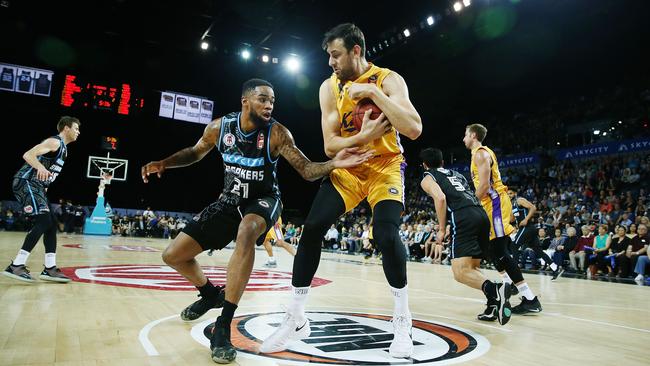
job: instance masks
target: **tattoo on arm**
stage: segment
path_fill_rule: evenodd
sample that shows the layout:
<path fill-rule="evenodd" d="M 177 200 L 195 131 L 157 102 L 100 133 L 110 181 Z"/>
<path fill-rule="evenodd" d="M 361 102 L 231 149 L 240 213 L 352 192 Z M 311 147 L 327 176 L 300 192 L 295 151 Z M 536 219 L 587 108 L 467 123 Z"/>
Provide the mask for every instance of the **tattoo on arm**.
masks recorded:
<path fill-rule="evenodd" d="M 308 159 L 296 145 L 293 137 L 288 129 L 278 123 L 278 125 L 273 130 L 277 144 L 277 150 L 291 165 L 295 169 L 300 173 L 303 178 L 309 181 L 313 181 L 328 174 L 334 169 L 334 165 L 332 161 L 322 162 L 313 162 Z"/>

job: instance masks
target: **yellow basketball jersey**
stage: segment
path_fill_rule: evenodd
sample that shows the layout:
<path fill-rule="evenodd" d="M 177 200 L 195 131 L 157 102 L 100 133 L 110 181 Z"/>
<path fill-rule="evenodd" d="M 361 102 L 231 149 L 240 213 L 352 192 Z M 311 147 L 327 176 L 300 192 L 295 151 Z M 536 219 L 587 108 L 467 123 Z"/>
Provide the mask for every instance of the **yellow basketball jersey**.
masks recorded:
<path fill-rule="evenodd" d="M 352 83 L 375 83 L 381 91 L 384 78 L 392 71 L 386 68 L 380 68 L 369 62 L 371 68 L 354 81 L 348 81 L 344 83 L 338 79 L 334 72 L 330 78 L 331 86 L 335 96 L 340 120 L 340 132 L 342 137 L 352 136 L 358 133 L 352 122 L 352 115 L 357 102 L 349 97 L 348 89 Z M 392 129 L 380 138 L 369 143 L 367 147 L 375 150 L 377 156 L 386 157 L 394 156 L 403 153 L 403 150 L 400 141 L 399 134 L 395 128 L 390 128 Z"/>
<path fill-rule="evenodd" d="M 507 193 L 507 187 L 502 182 L 498 166 L 498 162 L 495 154 L 492 150 L 485 146 L 479 146 L 471 151 L 472 156 L 470 168 L 471 168 L 471 176 L 476 190 L 478 188 L 480 181 L 477 167 L 474 161 L 474 157 L 476 153 L 479 149 L 483 149 L 488 152 L 491 158 L 490 175 L 490 189 L 495 191 L 499 194 Z M 490 200 L 489 194 L 481 201 Z"/>

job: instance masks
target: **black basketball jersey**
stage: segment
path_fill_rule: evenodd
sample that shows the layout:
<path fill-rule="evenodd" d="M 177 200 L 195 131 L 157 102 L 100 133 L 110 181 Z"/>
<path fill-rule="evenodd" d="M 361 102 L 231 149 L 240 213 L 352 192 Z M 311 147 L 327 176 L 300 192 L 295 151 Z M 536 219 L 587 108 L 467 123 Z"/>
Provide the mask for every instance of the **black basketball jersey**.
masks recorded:
<path fill-rule="evenodd" d="M 49 95 L 50 93 L 50 88 L 51 82 L 49 79 L 47 74 L 40 74 L 38 78 L 35 79 L 35 87 L 34 92 L 38 94 L 44 94 Z"/>
<path fill-rule="evenodd" d="M 240 127 L 240 112 L 233 112 L 221 118 L 221 131 L 217 147 L 222 156 L 224 167 L 224 188 L 219 200 L 227 205 L 238 206 L 247 201 L 270 196 L 280 199 L 280 192 L 277 179 L 277 159 L 273 160 L 270 151 L 270 137 L 272 128 L 276 122 L 273 118 L 268 126 L 244 134 Z"/>
<path fill-rule="evenodd" d="M 479 202 L 469 185 L 465 177 L 456 171 L 443 168 L 439 168 L 435 169 L 430 169 L 424 172 L 424 176 L 428 175 L 432 177 L 440 187 L 446 197 L 448 211 L 453 212 L 465 207 L 474 206 L 480 207 Z"/>
<path fill-rule="evenodd" d="M 18 90 L 26 92 L 30 92 L 31 90 L 32 81 L 32 77 L 29 71 L 22 71 L 18 78 Z"/>
<path fill-rule="evenodd" d="M 7 67 L 3 67 L 3 68 L 0 74 L 0 87 L 4 89 L 14 90 L 14 69 Z"/>
<path fill-rule="evenodd" d="M 67 156 L 67 148 L 61 137 L 56 135 L 51 138 L 57 139 L 60 143 L 58 150 L 39 156 L 38 159 L 41 164 L 52 173 L 50 177 L 47 181 L 41 183 L 45 186 L 47 186 L 54 181 L 61 171 Z M 34 181 L 38 181 L 36 174 L 38 171 L 26 162 L 18 171 L 13 178 L 20 178 Z"/>
<path fill-rule="evenodd" d="M 518 201 L 516 196 L 512 201 L 512 212 L 518 227 L 520 222 L 524 220 L 527 216 L 529 212 L 529 209 L 525 207 L 518 204 Z M 530 222 L 529 220 L 528 226 L 532 226 L 535 224 L 532 219 Z"/>

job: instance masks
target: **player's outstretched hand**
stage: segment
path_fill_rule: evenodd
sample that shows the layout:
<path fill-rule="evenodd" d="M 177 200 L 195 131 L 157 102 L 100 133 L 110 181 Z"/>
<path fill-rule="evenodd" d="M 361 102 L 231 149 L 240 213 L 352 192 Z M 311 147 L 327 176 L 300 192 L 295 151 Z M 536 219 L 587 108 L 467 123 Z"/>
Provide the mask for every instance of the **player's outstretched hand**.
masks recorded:
<path fill-rule="evenodd" d="M 374 150 L 364 150 L 357 147 L 353 147 L 340 150 L 332 160 L 334 164 L 335 168 L 349 168 L 357 166 L 365 162 L 373 156 L 375 152 Z"/>
<path fill-rule="evenodd" d="M 165 168 L 162 162 L 163 161 L 152 161 L 154 162 L 150 162 L 141 168 L 141 173 L 144 183 L 148 183 L 148 176 L 151 174 L 156 173 L 159 179 L 162 175 L 165 170 Z"/>

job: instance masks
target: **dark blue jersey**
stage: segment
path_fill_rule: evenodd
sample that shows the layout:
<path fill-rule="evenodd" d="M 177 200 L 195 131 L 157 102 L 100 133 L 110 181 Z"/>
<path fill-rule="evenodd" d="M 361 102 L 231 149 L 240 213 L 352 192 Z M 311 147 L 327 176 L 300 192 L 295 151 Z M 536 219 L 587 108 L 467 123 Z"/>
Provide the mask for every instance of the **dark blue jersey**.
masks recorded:
<path fill-rule="evenodd" d="M 59 148 L 55 151 L 47 153 L 38 157 L 39 162 L 52 173 L 48 180 L 44 182 L 40 182 L 46 187 L 54 181 L 60 173 L 67 157 L 67 147 L 60 136 L 56 135 L 56 136 L 51 137 L 58 140 L 60 144 Z M 15 178 L 25 179 L 33 181 L 38 181 L 36 174 L 37 170 L 33 168 L 30 164 L 26 163 L 18 170 L 14 177 Z"/>
<path fill-rule="evenodd" d="M 217 146 L 223 160 L 224 168 L 224 188 L 219 200 L 230 205 L 239 206 L 243 202 L 264 197 L 270 197 L 280 198 L 280 192 L 277 179 L 277 160 L 272 158 L 270 150 L 270 137 L 272 129 L 277 122 L 273 118 L 268 126 L 245 133 L 240 128 L 241 112 L 233 112 L 221 118 L 221 128 L 220 137 Z"/>

